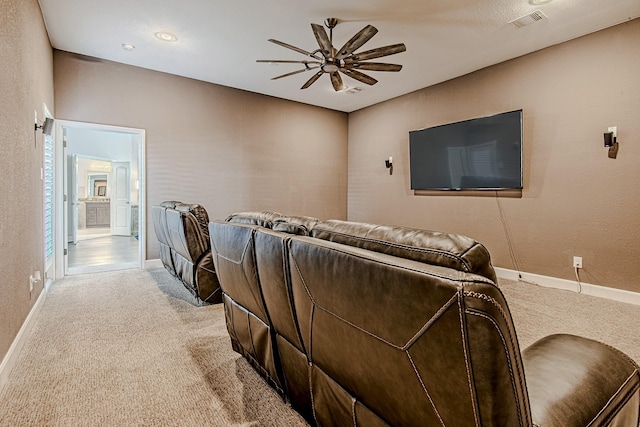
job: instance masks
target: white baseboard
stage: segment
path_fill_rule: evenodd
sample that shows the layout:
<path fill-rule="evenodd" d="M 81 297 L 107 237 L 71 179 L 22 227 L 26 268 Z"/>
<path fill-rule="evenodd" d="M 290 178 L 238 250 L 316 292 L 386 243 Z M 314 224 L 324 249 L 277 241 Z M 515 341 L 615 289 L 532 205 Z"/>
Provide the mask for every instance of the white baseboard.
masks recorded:
<path fill-rule="evenodd" d="M 146 260 L 144 266 L 145 270 L 146 269 L 164 268 L 162 262 L 159 258 L 155 258 L 157 259 Z"/>
<path fill-rule="evenodd" d="M 567 290 L 577 292 L 579 291 L 583 294 L 631 304 L 640 305 L 640 293 L 581 282 L 580 285 L 575 281 L 540 275 L 531 273 L 519 272 L 513 270 L 501 268 L 494 268 L 498 277 L 509 280 L 520 281 L 546 287 Z"/>
<path fill-rule="evenodd" d="M 93 265 L 88 266 L 72 267 L 68 267 L 67 271 L 67 275 L 83 274 L 90 273 L 103 272 L 123 270 L 140 268 L 140 264 L 136 261 L 137 262 L 131 262 L 115 264 Z"/>
<path fill-rule="evenodd" d="M 50 279 L 45 282 L 45 285 L 36 302 L 29 313 L 8 351 L 4 358 L 0 364 L 0 389 L 1 391 L 8 380 L 9 376 L 17 361 L 19 355 L 32 329 L 35 324 L 44 302 L 46 298 L 46 295 L 51 285 L 52 281 Z"/>

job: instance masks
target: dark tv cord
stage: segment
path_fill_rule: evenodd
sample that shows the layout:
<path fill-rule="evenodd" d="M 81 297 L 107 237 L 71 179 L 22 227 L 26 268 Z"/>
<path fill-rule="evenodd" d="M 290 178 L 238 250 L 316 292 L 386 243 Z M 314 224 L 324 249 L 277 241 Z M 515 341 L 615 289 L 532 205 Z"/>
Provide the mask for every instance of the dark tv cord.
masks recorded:
<path fill-rule="evenodd" d="M 514 267 L 518 273 L 518 279 L 522 279 L 522 276 L 516 254 L 510 229 L 507 223 L 503 208 L 500 202 L 500 198 L 497 191 L 495 191 L 496 199 L 500 215 L 500 217 L 503 227 L 508 246 L 511 259 Z"/>

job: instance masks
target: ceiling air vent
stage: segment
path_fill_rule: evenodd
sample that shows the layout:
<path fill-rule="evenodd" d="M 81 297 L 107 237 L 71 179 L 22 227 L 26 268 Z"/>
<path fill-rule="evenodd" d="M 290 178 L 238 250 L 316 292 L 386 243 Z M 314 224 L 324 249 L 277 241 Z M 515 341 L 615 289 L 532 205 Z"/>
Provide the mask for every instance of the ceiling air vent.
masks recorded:
<path fill-rule="evenodd" d="M 357 87 L 353 87 L 346 90 L 347 93 L 352 94 L 354 94 L 363 91 L 364 89 L 363 87 L 355 86 Z"/>
<path fill-rule="evenodd" d="M 538 21 L 540 21 L 546 18 L 546 15 L 542 11 L 538 9 L 528 14 L 509 22 L 515 26 L 515 27 L 520 28 Z"/>

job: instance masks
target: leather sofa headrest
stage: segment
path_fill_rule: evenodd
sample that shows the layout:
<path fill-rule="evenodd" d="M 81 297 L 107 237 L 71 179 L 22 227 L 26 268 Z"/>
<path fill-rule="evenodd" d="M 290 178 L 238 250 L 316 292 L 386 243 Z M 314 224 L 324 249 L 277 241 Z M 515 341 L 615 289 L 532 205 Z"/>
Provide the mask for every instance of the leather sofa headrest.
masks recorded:
<path fill-rule="evenodd" d="M 319 221 L 317 218 L 305 216 L 287 216 L 285 217 L 277 218 L 274 222 L 272 228 L 273 230 L 283 232 L 290 234 L 305 236 L 309 236 L 312 230 Z"/>
<path fill-rule="evenodd" d="M 497 277 L 491 264 L 490 255 L 484 246 L 471 238 L 461 235 L 395 226 L 350 222 L 338 220 L 329 220 L 315 225 L 311 232 L 312 237 L 318 238 L 414 260 L 430 264 L 453 268 L 457 270 L 481 275 L 497 283 Z"/>
<path fill-rule="evenodd" d="M 208 229 L 209 218 L 206 209 L 202 206 L 198 204 L 180 204 L 175 206 L 175 210 L 182 212 L 186 212 L 191 214 L 195 217 L 198 224 L 204 235 L 208 238 L 209 234 Z"/>
<path fill-rule="evenodd" d="M 272 228 L 274 220 L 284 216 L 280 213 L 268 211 L 249 211 L 247 212 L 240 212 L 232 214 L 226 218 L 225 222 L 229 222 L 242 224 L 255 225 L 267 228 Z"/>

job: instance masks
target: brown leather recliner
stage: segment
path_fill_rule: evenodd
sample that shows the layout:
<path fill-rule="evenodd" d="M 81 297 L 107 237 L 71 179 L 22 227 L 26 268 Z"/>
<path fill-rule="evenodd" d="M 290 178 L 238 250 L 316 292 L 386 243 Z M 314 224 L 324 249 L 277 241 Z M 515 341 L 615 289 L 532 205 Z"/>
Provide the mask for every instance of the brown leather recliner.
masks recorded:
<path fill-rule="evenodd" d="M 168 201 L 152 207 L 152 214 L 154 227 L 159 244 L 160 259 L 167 270 L 179 279 L 188 290 L 196 297 L 199 302 L 218 303 L 222 301 L 222 293 L 212 261 L 208 228 L 208 215 L 204 207 L 196 204 L 186 204 L 174 201 Z"/>
<path fill-rule="evenodd" d="M 221 282 L 225 282 L 224 299 L 227 326 L 231 339 L 233 349 L 244 356 L 256 369 L 280 394 L 292 397 L 291 386 L 286 390 L 284 366 L 288 373 L 294 372 L 302 374 L 301 382 L 306 385 L 306 356 L 304 351 L 291 355 L 295 360 L 282 364 L 281 357 L 289 358 L 287 354 L 278 351 L 276 340 L 289 339 L 298 350 L 301 344 L 296 331 L 297 324 L 290 311 L 290 296 L 285 288 L 285 271 L 282 247 L 265 241 L 263 236 L 256 242 L 256 231 L 274 228 L 287 233 L 276 233 L 276 236 L 307 235 L 318 219 L 308 217 L 284 217 L 279 213 L 265 211 L 261 212 L 244 212 L 233 214 L 224 221 L 215 221 L 210 224 L 212 254 Z M 271 273 L 270 277 L 258 278 L 258 263 L 273 265 L 277 271 L 271 272 L 261 269 L 265 275 Z M 309 399 L 308 386 L 303 390 L 301 399 Z M 263 287 L 260 283 L 271 283 L 275 286 Z M 298 411 L 304 405 L 296 404 Z M 290 369 L 292 365 L 302 369 Z"/>
<path fill-rule="evenodd" d="M 280 389 L 291 403 L 310 423 L 325 426 L 443 425 L 448 426 L 638 426 L 640 377 L 637 365 L 625 355 L 604 344 L 572 335 L 551 335 L 529 346 L 521 355 L 507 303 L 494 281 L 495 277 L 486 248 L 469 238 L 430 231 L 336 221 L 314 224 L 308 237 L 269 230 L 257 225 L 214 222 L 210 224 L 213 256 L 225 294 L 229 288 L 239 295 L 245 292 L 237 270 L 226 264 L 230 254 L 244 254 L 251 257 L 253 298 L 260 301 L 262 326 L 269 338 L 262 341 L 268 349 Z M 251 324 L 251 308 L 245 311 Z M 237 239 L 238 233 L 251 238 Z"/>

